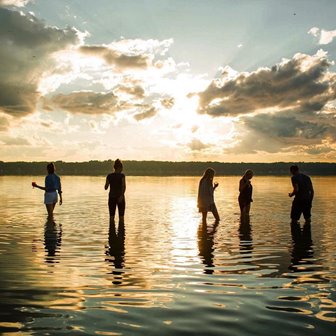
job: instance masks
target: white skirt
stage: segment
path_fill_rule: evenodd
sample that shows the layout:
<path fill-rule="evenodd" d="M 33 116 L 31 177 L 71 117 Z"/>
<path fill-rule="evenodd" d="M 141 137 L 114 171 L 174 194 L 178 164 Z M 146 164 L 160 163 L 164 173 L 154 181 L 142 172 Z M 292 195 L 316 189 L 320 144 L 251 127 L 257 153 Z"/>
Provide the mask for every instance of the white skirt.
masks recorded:
<path fill-rule="evenodd" d="M 58 202 L 58 195 L 56 191 L 52 191 L 54 192 L 45 192 L 44 197 L 44 204 L 53 204 Z"/>

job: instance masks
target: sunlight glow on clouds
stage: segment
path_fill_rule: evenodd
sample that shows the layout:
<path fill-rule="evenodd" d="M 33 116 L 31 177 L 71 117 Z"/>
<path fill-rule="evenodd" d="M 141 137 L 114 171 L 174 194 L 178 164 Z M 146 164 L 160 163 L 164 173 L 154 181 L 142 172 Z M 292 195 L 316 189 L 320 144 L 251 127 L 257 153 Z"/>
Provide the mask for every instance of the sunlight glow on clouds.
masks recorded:
<path fill-rule="evenodd" d="M 43 160 L 47 155 L 50 159 L 75 160 L 106 159 L 113 155 L 127 159 L 268 161 L 299 157 L 303 160 L 335 160 L 336 148 L 336 78 L 333 49 L 279 55 L 277 61 L 267 66 L 259 65 L 252 69 L 236 69 L 223 58 L 223 63 L 218 65 L 218 76 L 211 78 L 210 74 L 194 71 L 185 51 L 176 54 L 177 37 L 146 38 L 142 36 L 131 38 L 117 38 L 96 42 L 94 31 L 81 30 L 70 23 L 63 28 L 51 25 L 23 8 L 35 2 L 12 0 L 0 0 L 0 109 L 0 153 L 4 160 L 29 159 Z M 336 30 L 326 30 L 314 27 L 307 32 L 316 38 L 320 45 L 331 45 L 336 35 Z M 244 53 L 250 46 L 245 37 L 241 36 L 232 43 L 232 48 Z M 69 5 L 66 10 L 68 20 L 75 17 Z M 7 7 L 20 6 L 20 12 Z"/>

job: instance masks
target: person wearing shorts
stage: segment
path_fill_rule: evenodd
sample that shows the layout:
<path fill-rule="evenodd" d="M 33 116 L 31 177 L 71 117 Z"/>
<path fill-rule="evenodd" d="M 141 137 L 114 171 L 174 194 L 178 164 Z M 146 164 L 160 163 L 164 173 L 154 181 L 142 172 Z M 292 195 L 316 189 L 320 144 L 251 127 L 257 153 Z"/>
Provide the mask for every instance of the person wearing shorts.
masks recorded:
<path fill-rule="evenodd" d="M 304 174 L 300 173 L 297 165 L 293 165 L 289 168 L 292 175 L 291 180 L 293 188 L 293 192 L 289 193 L 289 197 L 295 196 L 292 203 L 291 212 L 291 217 L 292 223 L 296 223 L 300 218 L 302 213 L 306 222 L 311 222 L 311 213 L 312 203 L 314 196 L 314 191 L 312 183 L 310 177 Z"/>
<path fill-rule="evenodd" d="M 123 165 L 121 161 L 117 159 L 114 164 L 114 172 L 109 174 L 106 178 L 105 189 L 106 190 L 110 187 L 108 203 L 109 208 L 110 220 L 114 221 L 116 209 L 118 207 L 119 222 L 124 223 L 125 203 L 125 196 L 126 184 L 125 175 L 122 173 L 123 169 Z"/>
<path fill-rule="evenodd" d="M 44 203 L 46 207 L 48 215 L 48 218 L 53 218 L 53 213 L 55 206 L 58 201 L 58 194 L 60 199 L 58 204 L 62 205 L 62 196 L 61 181 L 59 176 L 55 174 L 55 166 L 53 163 L 49 163 L 47 166 L 48 175 L 45 178 L 45 186 L 39 186 L 33 181 L 32 186 L 45 191 L 44 198 Z"/>

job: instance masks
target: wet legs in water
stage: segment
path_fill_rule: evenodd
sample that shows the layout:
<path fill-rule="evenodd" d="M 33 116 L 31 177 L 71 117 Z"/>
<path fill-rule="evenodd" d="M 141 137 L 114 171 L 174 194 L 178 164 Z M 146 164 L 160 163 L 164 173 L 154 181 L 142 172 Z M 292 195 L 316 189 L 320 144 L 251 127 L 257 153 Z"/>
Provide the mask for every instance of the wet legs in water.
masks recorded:
<path fill-rule="evenodd" d="M 218 212 L 218 211 L 215 204 L 211 205 L 211 211 L 217 223 L 218 221 L 219 223 L 220 218 Z M 204 223 L 204 225 L 207 221 L 207 212 L 202 212 L 202 223 Z"/>
<path fill-rule="evenodd" d="M 56 203 L 52 203 L 54 204 L 46 204 L 47 214 L 48 212 L 48 218 L 51 219 L 53 218 L 53 213 Z"/>

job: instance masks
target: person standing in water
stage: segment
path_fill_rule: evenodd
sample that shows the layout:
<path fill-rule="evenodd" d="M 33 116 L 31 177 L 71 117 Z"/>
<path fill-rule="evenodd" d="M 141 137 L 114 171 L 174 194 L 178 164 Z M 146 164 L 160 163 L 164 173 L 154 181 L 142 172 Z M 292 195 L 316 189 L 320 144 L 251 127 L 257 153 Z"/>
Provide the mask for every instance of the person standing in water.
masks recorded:
<path fill-rule="evenodd" d="M 206 224 L 207 212 L 211 211 L 217 221 L 221 220 L 220 219 L 215 203 L 214 198 L 214 190 L 218 187 L 218 183 L 213 184 L 213 179 L 215 174 L 215 170 L 211 168 L 207 168 L 204 173 L 199 183 L 198 194 L 198 200 L 197 202 L 199 210 L 202 214 L 202 222 Z"/>
<path fill-rule="evenodd" d="M 291 197 L 295 196 L 292 203 L 291 212 L 291 217 L 292 223 L 296 223 L 300 218 L 302 213 L 307 224 L 311 222 L 311 213 L 312 203 L 314 196 L 314 191 L 312 183 L 310 177 L 304 174 L 300 173 L 297 165 L 293 165 L 289 168 L 292 175 L 291 180 L 293 188 L 293 191 L 288 194 L 290 198 Z"/>
<path fill-rule="evenodd" d="M 48 214 L 48 218 L 53 219 L 53 213 L 55 206 L 58 201 L 58 194 L 60 199 L 59 204 L 62 205 L 62 196 L 61 181 L 59 176 L 55 174 L 55 166 L 52 162 L 47 165 L 47 170 L 48 174 L 45 178 L 45 187 L 36 184 L 36 182 L 32 182 L 32 186 L 45 191 L 44 197 L 44 201 Z"/>
<path fill-rule="evenodd" d="M 114 221 L 116 209 L 117 206 L 118 208 L 119 222 L 124 223 L 125 203 L 125 199 L 126 181 L 125 176 L 122 172 L 123 170 L 123 166 L 122 162 L 117 158 L 114 163 L 114 172 L 106 176 L 105 191 L 110 187 L 108 203 L 110 216 L 110 220 Z"/>
<path fill-rule="evenodd" d="M 252 200 L 252 194 L 253 188 L 251 182 L 251 180 L 253 176 L 253 171 L 251 170 L 246 170 L 246 171 L 241 179 L 239 183 L 239 195 L 238 200 L 240 208 L 242 218 L 245 218 L 249 216 L 250 208 Z"/>

